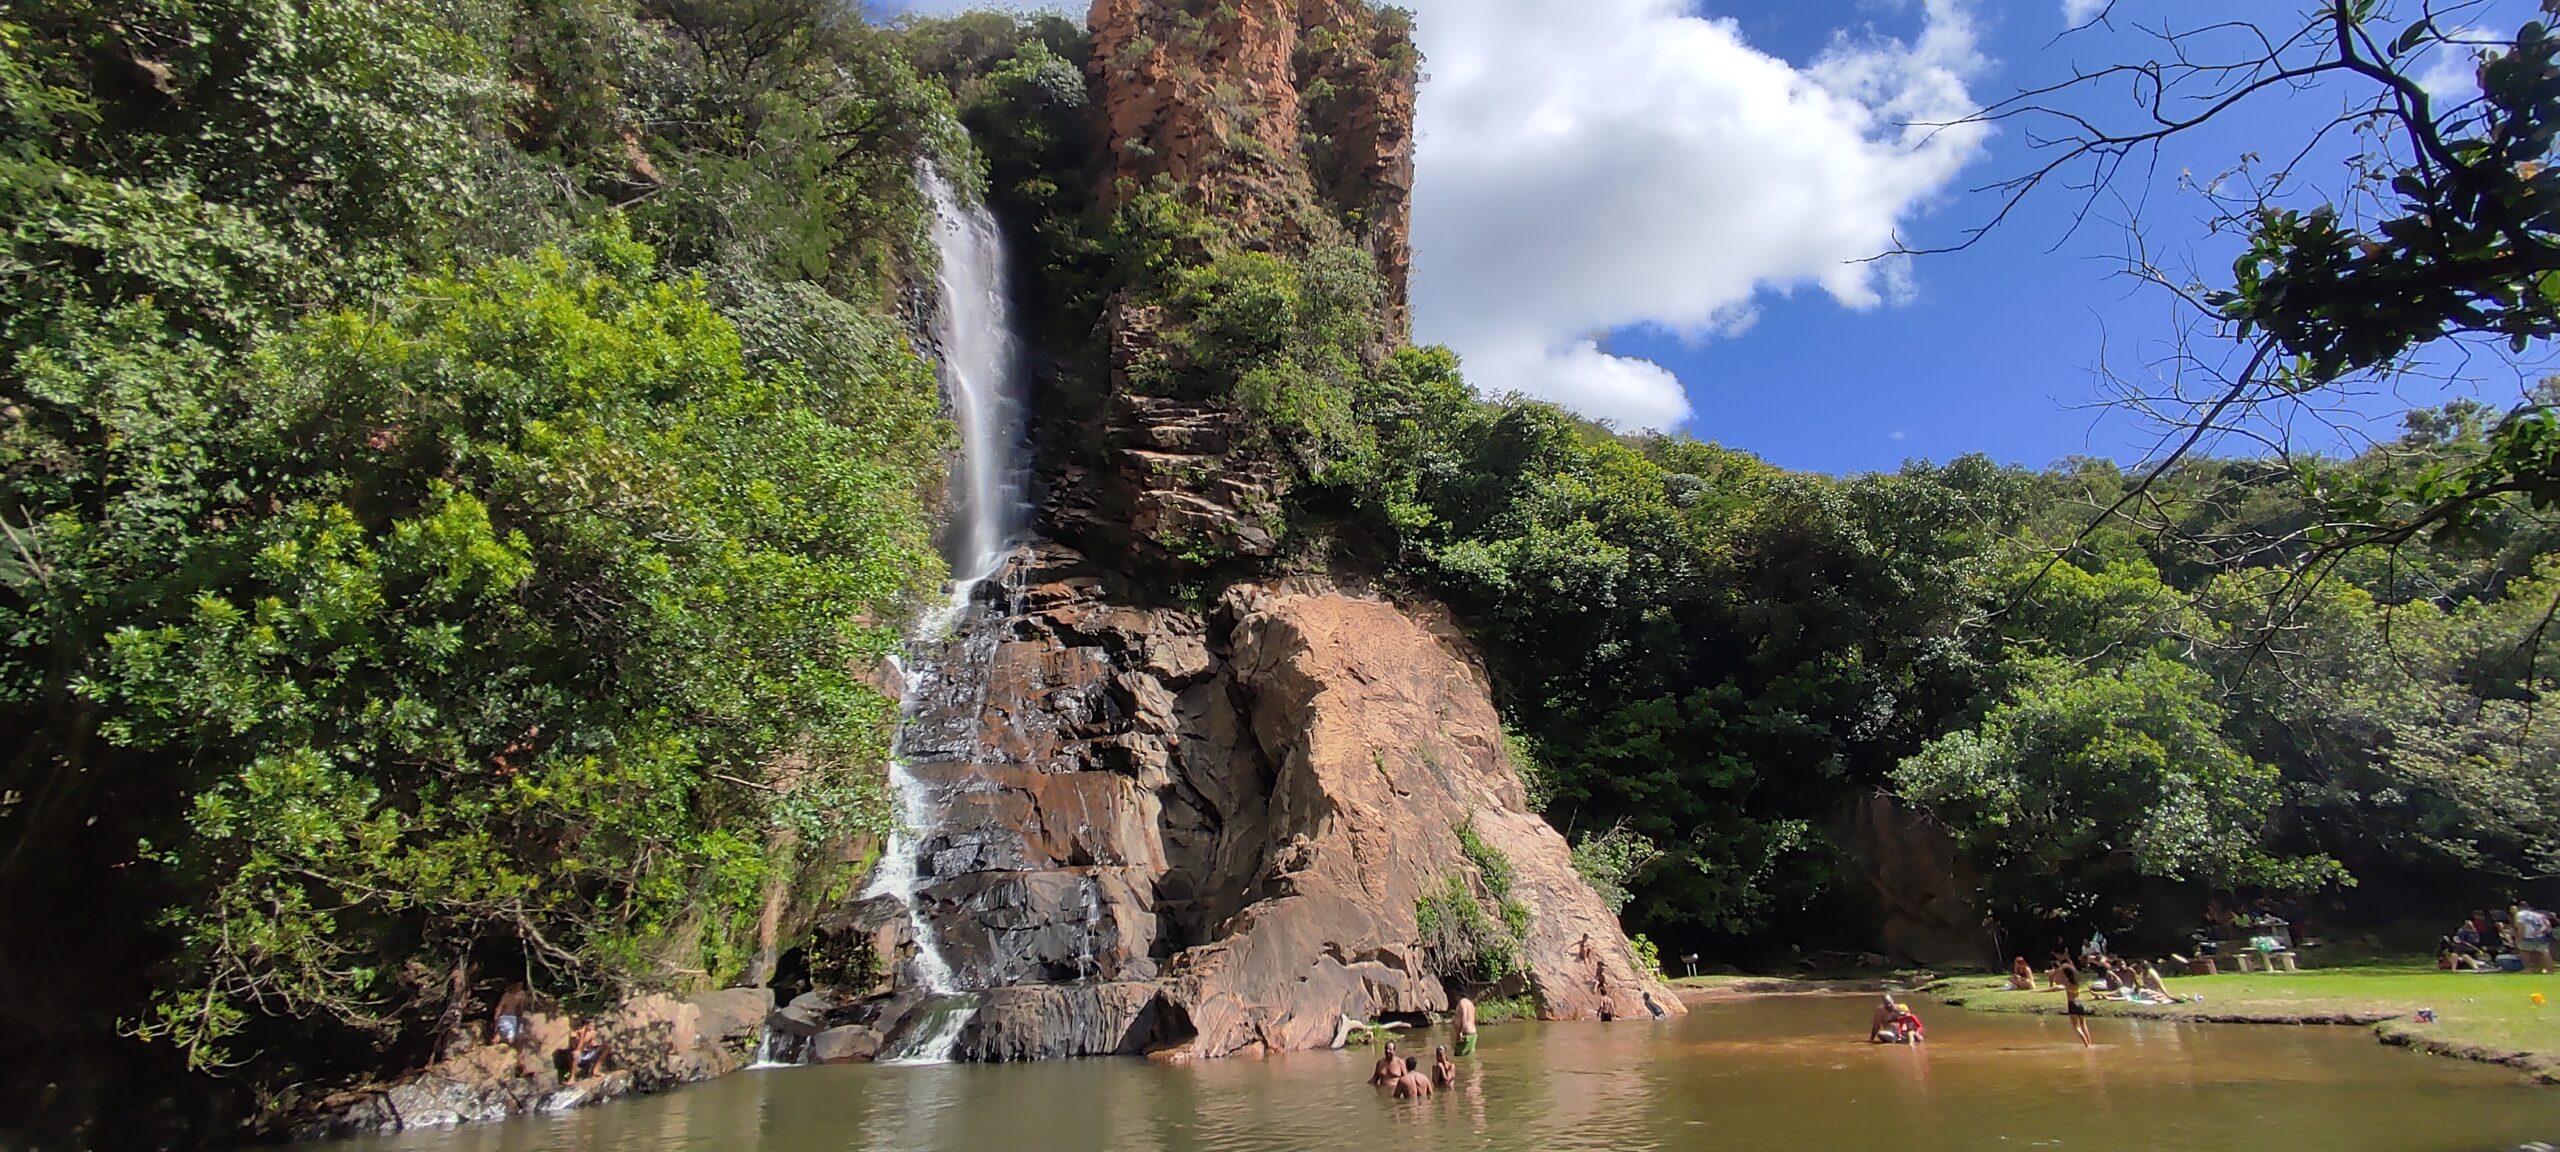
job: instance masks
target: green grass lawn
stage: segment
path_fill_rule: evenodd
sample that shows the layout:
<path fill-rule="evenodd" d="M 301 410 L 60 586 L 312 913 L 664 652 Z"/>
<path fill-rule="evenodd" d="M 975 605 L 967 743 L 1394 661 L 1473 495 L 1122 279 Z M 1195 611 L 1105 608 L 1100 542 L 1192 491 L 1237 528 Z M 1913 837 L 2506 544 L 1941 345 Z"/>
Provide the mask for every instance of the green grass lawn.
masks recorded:
<path fill-rule="evenodd" d="M 2192 999 L 2184 1005 L 2149 1006 L 2100 1001 L 2095 1005 L 2101 1015 L 2151 1017 L 2225 1023 L 2328 1023 L 2373 1025 L 2386 1042 L 2519 1067 L 2547 1082 L 2560 1083 L 2560 976 L 2448 973 L 2427 966 L 2377 965 L 2279 973 L 2262 973 L 2170 978 L 2165 981 L 2171 992 Z M 2064 998 L 2057 992 L 2007 992 L 2004 977 L 1961 977 L 1931 987 L 1936 997 L 1971 1010 L 2059 1013 Z M 2421 1008 L 2435 1011 L 2436 1023 L 2419 1025 L 2414 1018 Z M 2538 991 L 2549 1002 L 2538 1005 L 2531 999 Z"/>

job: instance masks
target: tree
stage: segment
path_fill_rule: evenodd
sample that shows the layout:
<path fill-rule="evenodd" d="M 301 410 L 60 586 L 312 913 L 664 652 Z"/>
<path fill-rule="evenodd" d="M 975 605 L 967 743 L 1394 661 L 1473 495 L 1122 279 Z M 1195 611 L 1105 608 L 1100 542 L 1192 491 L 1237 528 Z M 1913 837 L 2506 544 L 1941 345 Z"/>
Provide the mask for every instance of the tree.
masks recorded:
<path fill-rule="evenodd" d="M 2285 448 L 2285 410 L 2307 398 L 2396 372 L 2486 338 L 2518 353 L 2560 331 L 2560 178 L 2550 160 L 2560 129 L 2560 42 L 2537 20 L 2502 38 L 2471 28 L 2481 0 L 2322 0 L 2296 22 L 2218 19 L 2191 29 L 2163 28 L 2154 58 L 2104 67 L 1986 106 L 1973 120 L 2020 125 L 2041 161 L 1994 186 L 2000 207 L 1953 246 L 1969 246 L 2039 188 L 2063 182 L 2087 197 L 2082 214 L 2132 166 L 2157 162 L 2163 144 L 2204 125 L 2312 91 L 2341 98 L 2343 110 L 2299 139 L 2269 143 L 2224 177 L 2201 183 L 2215 231 L 2238 234 L 2244 244 L 2227 280 L 2211 284 L 2175 275 L 2137 256 L 2132 272 L 2173 292 L 2240 351 L 2237 371 L 2217 374 L 2205 360 L 2187 365 L 2221 381 L 2206 394 L 2178 398 L 2167 450 L 2099 518 L 2139 509 L 2146 492 L 2213 435 L 2237 431 Z M 2468 530 L 2509 495 L 2545 509 L 2560 499 L 2560 408 L 2529 394 L 2495 421 L 2477 458 L 2368 486 L 2348 476 L 2322 490 L 2324 516 L 2303 530 L 2307 568 L 2359 549 Z M 2446 54 L 2476 62 L 2477 97 L 2441 101 L 2417 75 Z M 2297 171 L 2342 146 L 2350 182 L 2334 194 Z M 2137 112 L 2129 122 L 2081 105 L 2077 97 L 2129 89 Z M 2256 156 L 2284 157 L 2264 172 Z"/>
<path fill-rule="evenodd" d="M 2334 865 L 2324 857 L 2288 858 L 2268 851 L 2262 833 L 2280 792 L 2277 771 L 2231 747 L 2222 732 L 2224 710 L 2210 699 L 2210 682 L 2192 669 L 2162 655 L 2145 655 L 2117 669 L 2088 671 L 2063 660 L 2041 659 L 2018 671 L 2022 685 L 1977 727 L 1938 738 L 1896 769 L 1893 782 L 1904 796 L 1930 807 L 1954 831 L 1986 878 L 1986 892 L 1999 908 L 2051 916 L 2082 913 L 2104 897 L 2124 894 L 2140 877 L 2197 881 L 2224 888 L 2250 884 L 2301 889 L 2335 875 Z"/>

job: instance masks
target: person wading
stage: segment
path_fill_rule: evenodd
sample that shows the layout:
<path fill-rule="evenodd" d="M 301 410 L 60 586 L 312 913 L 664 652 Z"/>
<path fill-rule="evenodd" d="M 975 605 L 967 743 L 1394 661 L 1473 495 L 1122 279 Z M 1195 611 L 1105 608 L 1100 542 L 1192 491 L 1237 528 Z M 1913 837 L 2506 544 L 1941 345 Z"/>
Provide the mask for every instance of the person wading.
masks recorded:
<path fill-rule="evenodd" d="M 1394 1096 L 1398 1098 L 1414 1098 L 1427 1097 L 1433 1093 L 1434 1087 L 1430 1076 L 1421 1071 L 1418 1058 L 1407 1058 L 1404 1064 L 1404 1074 L 1395 1082 Z"/>
<path fill-rule="evenodd" d="M 2082 990 L 2079 971 L 2076 967 L 2067 965 L 2060 970 L 2059 976 L 2066 996 L 2066 1011 L 2078 1036 L 2085 1048 L 2093 1046 L 2088 1020 L 2093 1013 L 2092 1009 L 2082 1001 Z"/>
<path fill-rule="evenodd" d="M 1433 1080 L 1438 1087 L 1447 1087 L 1454 1084 L 1457 1071 L 1457 1067 L 1445 1046 L 1436 1048 L 1433 1070 Z"/>
<path fill-rule="evenodd" d="M 1399 1056 L 1394 1042 L 1390 1040 L 1384 1043 L 1383 1054 L 1374 1067 L 1370 1083 L 1374 1086 L 1387 1086 L 1393 1084 L 1403 1073 L 1403 1062 Z"/>
<path fill-rule="evenodd" d="M 1477 1006 L 1470 997 L 1462 995 L 1457 1001 L 1456 1008 L 1457 1025 L 1459 1034 L 1457 1055 L 1471 1058 L 1476 1054 L 1478 1025 Z"/>

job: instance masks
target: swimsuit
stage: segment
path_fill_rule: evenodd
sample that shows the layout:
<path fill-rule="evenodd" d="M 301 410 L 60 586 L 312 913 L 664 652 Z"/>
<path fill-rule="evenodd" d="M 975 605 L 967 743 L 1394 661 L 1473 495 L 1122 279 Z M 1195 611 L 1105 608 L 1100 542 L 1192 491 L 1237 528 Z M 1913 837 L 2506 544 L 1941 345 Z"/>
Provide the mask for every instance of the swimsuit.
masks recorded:
<path fill-rule="evenodd" d="M 1477 1048 L 1477 1033 L 1468 1033 L 1461 1036 L 1459 1040 L 1456 1054 L 1460 1056 L 1474 1056 Z"/>

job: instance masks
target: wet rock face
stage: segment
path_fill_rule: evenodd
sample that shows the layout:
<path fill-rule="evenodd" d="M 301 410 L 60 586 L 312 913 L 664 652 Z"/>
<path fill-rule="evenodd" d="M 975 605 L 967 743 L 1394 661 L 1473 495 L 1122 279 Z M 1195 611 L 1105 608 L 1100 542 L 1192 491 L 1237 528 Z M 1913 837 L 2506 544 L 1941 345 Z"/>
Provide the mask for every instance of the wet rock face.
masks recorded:
<path fill-rule="evenodd" d="M 942 817 L 920 842 L 920 909 L 961 984 L 984 996 L 957 1049 L 964 1058 L 1008 1060 L 1157 1051 L 1179 1058 L 1328 1045 L 1342 1017 L 1446 1010 L 1453 995 L 1422 948 L 1415 903 L 1453 877 L 1480 884 L 1456 834 L 1467 823 L 1511 860 L 1532 924 L 1522 945 L 1529 989 L 1551 1018 L 1596 1018 L 1605 986 L 1625 1013 L 1639 1010 L 1641 984 L 1616 922 L 1571 868 L 1566 842 L 1527 809 L 1483 676 L 1451 633 L 1389 603 L 1312 588 L 1235 587 L 1209 612 L 1129 607 L 1116 583 L 1075 550 L 1043 544 L 1023 552 L 946 643 L 941 683 L 924 692 L 905 752 L 941 757 L 909 770 L 939 797 Z"/>

